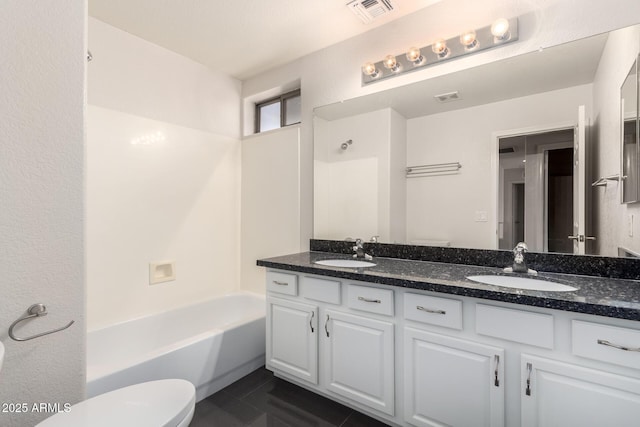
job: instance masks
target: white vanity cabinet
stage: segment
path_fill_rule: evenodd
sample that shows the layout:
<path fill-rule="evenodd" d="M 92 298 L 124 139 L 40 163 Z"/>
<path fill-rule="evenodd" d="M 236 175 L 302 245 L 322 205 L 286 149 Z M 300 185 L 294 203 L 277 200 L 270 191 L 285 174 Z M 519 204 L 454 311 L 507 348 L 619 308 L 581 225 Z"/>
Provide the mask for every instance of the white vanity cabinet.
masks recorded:
<path fill-rule="evenodd" d="M 269 270 L 267 274 L 267 367 L 282 377 L 393 425 L 440 427 L 519 427 L 628 426 L 640 424 L 640 322 L 433 292 L 299 273 Z"/>
<path fill-rule="evenodd" d="M 488 346 L 425 331 L 407 326 L 404 331 L 404 363 L 405 405 L 404 420 L 415 426 L 449 426 L 500 427 L 504 425 L 504 349 Z"/>
<path fill-rule="evenodd" d="M 521 411 L 522 427 L 555 427 L 614 426 L 640 426 L 640 380 L 610 373 L 608 372 L 523 354 L 521 360 L 522 370 Z"/>

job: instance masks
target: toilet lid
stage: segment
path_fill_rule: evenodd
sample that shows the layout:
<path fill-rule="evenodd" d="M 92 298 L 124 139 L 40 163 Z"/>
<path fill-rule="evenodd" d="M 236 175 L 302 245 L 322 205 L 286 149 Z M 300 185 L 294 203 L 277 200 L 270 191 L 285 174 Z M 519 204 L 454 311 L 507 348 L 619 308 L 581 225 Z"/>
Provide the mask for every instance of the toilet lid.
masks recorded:
<path fill-rule="evenodd" d="M 61 412 L 41 422 L 37 427 L 128 427 L 155 427 L 176 426 L 188 415 L 195 405 L 195 387 L 189 381 L 178 379 L 170 379 L 142 383 L 115 390 L 92 398 L 72 406 L 69 412 Z"/>

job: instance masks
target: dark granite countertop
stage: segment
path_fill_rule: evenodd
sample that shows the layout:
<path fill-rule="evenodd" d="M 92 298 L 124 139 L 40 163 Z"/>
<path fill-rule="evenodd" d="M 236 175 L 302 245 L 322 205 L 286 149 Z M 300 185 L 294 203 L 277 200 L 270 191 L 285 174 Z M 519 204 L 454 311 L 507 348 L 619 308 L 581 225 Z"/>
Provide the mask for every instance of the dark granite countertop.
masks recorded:
<path fill-rule="evenodd" d="M 315 261 L 326 259 L 353 259 L 350 255 L 325 252 L 306 252 L 302 253 L 258 260 L 257 265 L 264 267 L 394 286 L 533 306 L 617 318 L 640 321 L 640 280 L 616 279 L 591 276 L 539 272 L 537 279 L 549 280 L 579 288 L 571 292 L 549 292 L 515 289 L 473 282 L 465 277 L 472 275 L 521 275 L 504 273 L 500 268 L 469 265 L 378 257 L 374 258 L 375 266 L 364 268 L 345 268 L 331 267 L 314 264 Z"/>

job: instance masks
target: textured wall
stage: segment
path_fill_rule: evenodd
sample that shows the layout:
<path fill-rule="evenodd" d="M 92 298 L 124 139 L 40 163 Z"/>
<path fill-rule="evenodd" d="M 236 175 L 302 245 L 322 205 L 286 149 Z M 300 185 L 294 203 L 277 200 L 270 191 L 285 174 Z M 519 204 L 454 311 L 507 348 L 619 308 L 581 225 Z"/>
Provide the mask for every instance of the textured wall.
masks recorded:
<path fill-rule="evenodd" d="M 0 413 L 0 426 L 27 426 L 32 425 L 51 414 L 32 411 L 34 403 L 74 403 L 83 398 L 85 377 L 84 266 L 83 243 L 83 164 L 86 1 L 68 0 L 9 0 L 3 2 L 0 17 L 0 118 L 0 285 L 0 339 L 6 344 L 6 358 L 0 377 L 0 403 L 27 403 L 27 413 Z M 76 323 L 63 332 L 26 342 L 15 342 L 7 338 L 8 326 L 33 303 L 46 303 L 50 315 L 30 321 L 15 331 L 25 336 L 61 326 L 73 319 Z"/>

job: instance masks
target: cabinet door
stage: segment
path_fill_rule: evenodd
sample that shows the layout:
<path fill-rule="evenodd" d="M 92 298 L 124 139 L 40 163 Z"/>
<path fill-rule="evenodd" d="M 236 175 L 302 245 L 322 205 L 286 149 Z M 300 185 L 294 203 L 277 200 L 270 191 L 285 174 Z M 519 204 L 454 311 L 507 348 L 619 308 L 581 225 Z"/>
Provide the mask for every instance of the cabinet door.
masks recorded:
<path fill-rule="evenodd" d="M 317 319 L 318 313 L 317 306 L 299 303 L 272 297 L 268 297 L 267 302 L 266 360 L 268 366 L 312 383 L 318 384 L 317 343 Z"/>
<path fill-rule="evenodd" d="M 327 389 L 335 393 L 390 415 L 394 415 L 394 327 L 392 323 L 327 310 L 323 317 L 324 327 L 321 331 L 327 343 L 325 350 L 326 376 Z"/>
<path fill-rule="evenodd" d="M 466 341 L 407 327 L 404 331 L 404 351 L 405 421 L 417 426 L 450 426 L 459 427 L 472 426 L 476 427 L 485 426 L 499 427 L 504 425 L 504 350 L 498 348 Z"/>
<path fill-rule="evenodd" d="M 538 426 L 542 427 L 627 426 L 640 425 L 640 380 L 621 376 L 605 372 L 527 355 L 522 355 L 521 364 L 521 393 L 522 427 Z"/>

